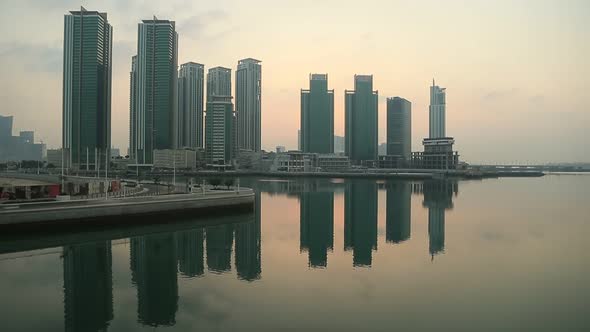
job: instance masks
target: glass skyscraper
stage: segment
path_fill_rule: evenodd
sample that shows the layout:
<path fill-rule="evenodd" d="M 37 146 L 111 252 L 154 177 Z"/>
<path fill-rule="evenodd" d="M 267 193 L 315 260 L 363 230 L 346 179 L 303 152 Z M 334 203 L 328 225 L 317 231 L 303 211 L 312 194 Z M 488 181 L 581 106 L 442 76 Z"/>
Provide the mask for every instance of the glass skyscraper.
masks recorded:
<path fill-rule="evenodd" d="M 355 90 L 345 90 L 345 152 L 352 162 L 359 162 L 367 160 L 377 160 L 378 150 L 378 128 L 377 124 L 378 118 L 378 92 L 373 90 L 373 79 L 372 75 L 355 75 Z"/>
<path fill-rule="evenodd" d="M 437 86 L 433 79 L 433 84 L 430 89 L 429 123 L 429 138 L 442 138 L 446 137 L 446 89 L 441 87 Z"/>
<path fill-rule="evenodd" d="M 178 142 L 177 82 L 178 78 L 177 57 L 178 38 L 174 21 L 162 20 L 155 18 L 151 20 L 143 20 L 138 26 L 138 38 L 137 57 L 134 66 L 132 63 L 131 87 L 133 91 L 130 98 L 135 98 L 131 112 L 131 146 L 136 149 L 131 154 L 139 164 L 153 164 L 153 150 L 175 148 Z"/>
<path fill-rule="evenodd" d="M 261 150 L 261 68 L 260 61 L 252 58 L 239 60 L 236 75 L 236 115 L 238 124 L 237 133 L 237 142 L 239 149 L 244 149 L 258 152 Z"/>
<path fill-rule="evenodd" d="M 234 157 L 236 133 L 236 121 L 234 113 L 231 92 L 231 70 L 223 67 L 215 67 L 208 70 L 207 78 L 207 101 L 205 123 L 205 150 L 207 161 L 216 164 L 229 164 Z"/>
<path fill-rule="evenodd" d="M 387 155 L 395 155 L 403 157 L 405 160 L 409 160 L 411 155 L 411 103 L 407 100 L 399 97 L 387 98 L 387 138 L 386 142 L 387 146 Z"/>
<path fill-rule="evenodd" d="M 310 74 L 310 86 L 309 90 L 301 90 L 301 144 L 300 148 L 303 152 L 324 153 L 334 153 L 334 90 L 328 90 L 328 74 Z"/>
<path fill-rule="evenodd" d="M 94 11 L 88 11 L 82 7 L 79 11 L 72 11 L 64 17 L 63 97 L 62 138 L 64 164 L 66 168 L 95 168 L 97 163 L 109 165 L 105 161 L 110 159 L 111 127 L 111 83 L 112 61 L 112 28 L 107 19 L 107 14 Z"/>
<path fill-rule="evenodd" d="M 178 147 L 203 148 L 204 94 L 204 65 L 192 62 L 180 65 L 178 85 Z"/>

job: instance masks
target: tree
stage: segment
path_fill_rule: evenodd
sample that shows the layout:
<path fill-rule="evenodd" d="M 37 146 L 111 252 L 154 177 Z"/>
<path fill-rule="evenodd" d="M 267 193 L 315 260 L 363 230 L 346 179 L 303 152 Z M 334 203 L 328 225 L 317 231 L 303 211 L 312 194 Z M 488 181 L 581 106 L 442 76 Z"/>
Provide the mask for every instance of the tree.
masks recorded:
<path fill-rule="evenodd" d="M 220 185 L 222 181 L 220 180 L 222 179 L 216 178 L 210 178 L 207 180 L 209 184 L 213 186 L 215 188 Z"/>
<path fill-rule="evenodd" d="M 47 164 L 46 168 L 51 169 L 55 168 L 55 165 L 51 163 L 50 163 L 48 164 Z"/>
<path fill-rule="evenodd" d="M 224 181 L 224 185 L 227 186 L 227 190 L 230 190 L 230 187 L 234 185 L 234 179 L 232 178 L 226 178 Z"/>

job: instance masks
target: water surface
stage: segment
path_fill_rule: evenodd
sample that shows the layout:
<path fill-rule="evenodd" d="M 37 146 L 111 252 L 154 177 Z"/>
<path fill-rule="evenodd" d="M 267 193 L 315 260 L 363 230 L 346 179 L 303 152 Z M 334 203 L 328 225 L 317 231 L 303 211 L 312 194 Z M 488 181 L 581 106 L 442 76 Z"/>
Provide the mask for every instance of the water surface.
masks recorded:
<path fill-rule="evenodd" d="M 590 276 L 590 175 L 551 175 L 540 178 L 510 178 L 501 180 L 402 182 L 362 180 L 242 180 L 242 184 L 257 188 L 257 207 L 253 213 L 204 218 L 197 216 L 179 224 L 167 219 L 163 225 L 29 238 L 3 238 L 0 245 L 0 323 L 3 331 L 137 331 L 146 330 L 205 331 L 246 329 L 261 331 L 284 327 L 300 330 L 315 328 L 350 330 L 500 330 L 504 331 L 541 330 L 589 330 Z"/>

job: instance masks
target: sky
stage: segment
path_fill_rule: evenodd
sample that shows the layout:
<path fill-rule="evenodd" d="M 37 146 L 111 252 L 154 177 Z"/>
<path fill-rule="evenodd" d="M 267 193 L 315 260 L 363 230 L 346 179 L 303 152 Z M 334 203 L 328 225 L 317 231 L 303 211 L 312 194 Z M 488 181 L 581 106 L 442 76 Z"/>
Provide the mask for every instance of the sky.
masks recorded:
<path fill-rule="evenodd" d="M 437 84 L 447 89 L 447 136 L 453 136 L 462 160 L 472 163 L 509 163 L 590 162 L 590 110 L 588 88 L 590 73 L 590 1 L 584 0 L 480 0 L 412 1 L 382 0 L 349 1 L 345 0 L 227 0 L 205 1 L 173 0 L 104 0 L 100 1 L 40 0 L 5 0 L 0 3 L 0 115 L 14 115 L 14 131 L 35 130 L 37 140 L 43 140 L 51 149 L 61 146 L 63 34 L 63 16 L 81 5 L 88 10 L 107 12 L 113 31 L 112 143 L 123 152 L 127 150 L 129 123 L 129 75 L 131 60 L 137 49 L 137 23 L 154 15 L 161 19 L 175 20 L 179 36 L 179 63 L 193 61 L 205 64 L 206 68 L 225 66 L 235 70 L 239 59 L 251 57 L 262 61 L 262 149 L 273 150 L 278 144 L 296 150 L 300 115 L 300 90 L 308 88 L 310 73 L 328 73 L 329 87 L 335 90 L 335 135 L 344 135 L 344 89 L 353 89 L 354 74 L 372 74 L 379 94 L 379 142 L 384 142 L 386 135 L 386 97 L 400 96 L 412 102 L 412 151 L 422 151 L 421 140 L 428 135 L 429 88 L 434 78 Z"/>

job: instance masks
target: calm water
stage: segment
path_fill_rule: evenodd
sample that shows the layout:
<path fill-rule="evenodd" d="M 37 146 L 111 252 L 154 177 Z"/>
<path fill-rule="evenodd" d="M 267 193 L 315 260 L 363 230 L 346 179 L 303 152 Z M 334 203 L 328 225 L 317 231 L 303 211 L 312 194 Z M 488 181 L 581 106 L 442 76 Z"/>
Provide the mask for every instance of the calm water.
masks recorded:
<path fill-rule="evenodd" d="M 4 331 L 128 331 L 151 330 L 205 331 L 247 329 L 260 331 L 284 327 L 300 330 L 319 328 L 339 330 L 536 330 L 590 330 L 590 175 L 551 175 L 543 178 L 450 182 L 405 182 L 324 180 L 294 181 L 251 180 L 248 184 L 258 189 L 256 213 L 246 214 L 204 219 L 163 225 L 44 237 L 40 239 L 3 239 L 0 244 L 0 329 Z"/>

